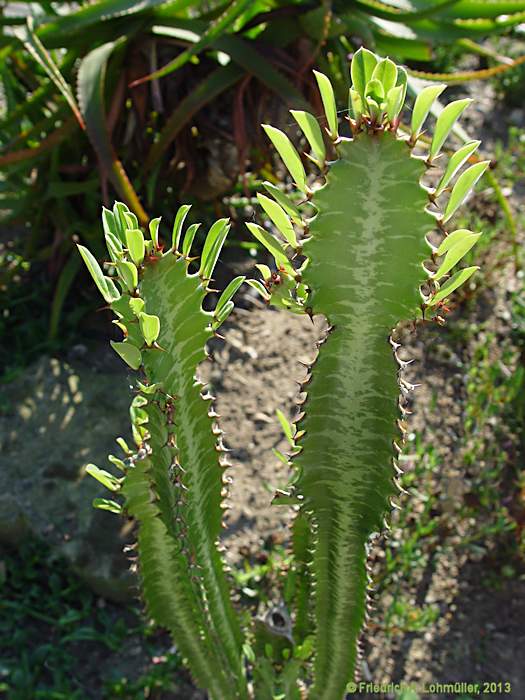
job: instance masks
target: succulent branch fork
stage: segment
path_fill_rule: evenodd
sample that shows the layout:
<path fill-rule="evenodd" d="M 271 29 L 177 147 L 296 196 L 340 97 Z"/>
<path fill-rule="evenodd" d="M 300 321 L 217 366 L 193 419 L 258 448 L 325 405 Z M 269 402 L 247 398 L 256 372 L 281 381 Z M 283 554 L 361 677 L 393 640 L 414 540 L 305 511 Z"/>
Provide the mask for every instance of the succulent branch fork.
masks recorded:
<path fill-rule="evenodd" d="M 369 584 L 367 553 L 374 536 L 381 531 L 398 488 L 396 455 L 403 440 L 402 405 L 398 397 L 412 388 L 400 375 L 395 328 L 401 321 L 440 319 L 441 306 L 478 268 L 474 266 L 452 271 L 482 235 L 463 229 L 447 232 L 447 224 L 487 168 L 488 160 L 464 167 L 480 144 L 471 140 L 450 157 L 435 188 L 421 184 L 427 169 L 434 168 L 444 143 L 469 100 L 452 101 L 440 112 L 427 150 L 419 141 L 426 118 L 445 86 L 436 84 L 422 90 L 415 101 L 409 128 L 400 127 L 407 80 L 405 70 L 363 48 L 352 58 L 349 121 L 351 136 L 341 136 L 332 85 L 325 75 L 316 73 L 324 109 L 325 128 L 308 112 L 291 111 L 309 145 L 309 156 L 324 180 L 320 186 L 310 187 L 302 159 L 285 133 L 270 125 L 263 126 L 294 181 L 296 194 L 291 196 L 269 181 L 257 197 L 272 230 L 248 222 L 249 231 L 274 256 L 275 268 L 257 264 L 263 280 L 247 280 L 268 304 L 294 313 L 325 316 L 329 326 L 304 385 L 301 412 L 292 426 L 280 417 L 291 446 L 291 481 L 274 499 L 296 510 L 292 536 L 293 558 L 282 593 L 287 634 L 259 621 L 242 629 L 242 616 L 235 610 L 218 541 L 227 482 L 220 431 L 210 397 L 195 379 L 198 365 L 205 357 L 205 344 L 233 309 L 232 298 L 245 279 L 238 276 L 224 291 L 213 313 L 201 307 L 229 226 L 225 219 L 214 223 L 205 240 L 198 272 L 188 273 L 196 225 L 184 228 L 187 205 L 176 214 L 170 249 L 164 252 L 158 238 L 159 220 L 152 220 L 147 241 L 132 213 L 120 203 L 102 215 L 112 274 L 107 277 L 86 248 L 79 249 L 102 295 L 116 315 L 124 339 L 112 347 L 134 369 L 143 371 L 131 409 L 135 446 L 132 450 L 119 438 L 125 458 L 109 457 L 123 475 L 119 478 L 90 464 L 87 470 L 111 490 L 124 495 L 124 507 L 112 500 L 99 500 L 98 506 L 127 513 L 138 520 L 138 561 L 145 601 L 154 620 L 170 629 L 198 684 L 208 689 L 211 698 L 310 698 L 314 700 L 341 700 L 355 671 L 361 630 L 368 616 Z M 438 246 L 430 244 L 427 234 L 436 229 L 443 235 Z"/>

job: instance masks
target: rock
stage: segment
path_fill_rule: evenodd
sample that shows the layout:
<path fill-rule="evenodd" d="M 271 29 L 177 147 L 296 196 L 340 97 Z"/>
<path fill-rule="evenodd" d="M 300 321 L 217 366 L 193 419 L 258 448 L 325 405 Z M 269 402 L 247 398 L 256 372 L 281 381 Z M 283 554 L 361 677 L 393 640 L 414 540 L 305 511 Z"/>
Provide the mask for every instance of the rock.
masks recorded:
<path fill-rule="evenodd" d="M 120 451 L 114 441 L 117 436 L 129 437 L 128 409 L 131 398 L 130 383 L 124 371 L 114 372 L 105 368 L 97 370 L 75 359 L 70 363 L 54 358 L 43 357 L 21 377 L 2 388 L 0 403 L 0 541 L 14 546 L 29 535 L 43 540 L 68 559 L 74 569 L 96 592 L 113 600 L 129 600 L 135 593 L 133 576 L 129 573 L 129 564 L 122 550 L 125 543 L 131 540 L 131 524 L 111 513 L 92 508 L 92 499 L 99 496 L 108 497 L 108 492 L 82 470 L 90 461 L 113 472 L 107 461 L 108 453 Z"/>

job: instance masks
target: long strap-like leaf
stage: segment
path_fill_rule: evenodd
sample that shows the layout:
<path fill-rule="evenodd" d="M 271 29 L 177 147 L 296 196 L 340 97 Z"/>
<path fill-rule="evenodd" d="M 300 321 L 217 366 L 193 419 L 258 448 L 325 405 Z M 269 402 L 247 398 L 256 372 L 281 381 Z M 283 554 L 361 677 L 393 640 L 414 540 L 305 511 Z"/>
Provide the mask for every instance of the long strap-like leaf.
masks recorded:
<path fill-rule="evenodd" d="M 97 154 L 102 167 L 109 177 L 116 190 L 126 201 L 137 216 L 142 224 L 146 224 L 149 219 L 120 161 L 117 157 L 112 146 L 106 121 L 104 102 L 104 86 L 107 63 L 112 52 L 117 42 L 109 42 L 98 47 L 89 53 L 82 59 L 78 74 L 78 84 L 77 88 L 78 100 L 89 138 Z"/>

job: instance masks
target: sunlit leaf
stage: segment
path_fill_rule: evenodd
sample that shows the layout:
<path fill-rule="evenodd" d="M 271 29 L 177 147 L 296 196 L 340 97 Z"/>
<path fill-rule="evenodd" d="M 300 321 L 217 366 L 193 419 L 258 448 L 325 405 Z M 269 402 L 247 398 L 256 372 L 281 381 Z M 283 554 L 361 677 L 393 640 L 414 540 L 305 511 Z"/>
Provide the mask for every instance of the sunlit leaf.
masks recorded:
<path fill-rule="evenodd" d="M 246 280 L 247 284 L 256 290 L 263 298 L 266 301 L 270 300 L 271 296 L 268 291 L 260 281 L 252 279 Z"/>
<path fill-rule="evenodd" d="M 433 276 L 433 279 L 438 281 L 444 276 L 449 273 L 452 268 L 465 256 L 480 238 L 481 234 L 470 233 L 469 235 L 463 237 L 447 251 L 445 259 Z"/>
<path fill-rule="evenodd" d="M 280 423 L 286 438 L 292 447 L 296 446 L 294 438 L 296 430 L 294 425 L 288 421 L 286 417 L 280 409 L 276 409 L 276 414 L 278 419 Z"/>
<path fill-rule="evenodd" d="M 181 252 L 184 257 L 188 257 L 190 253 L 193 242 L 196 234 L 201 224 L 199 223 L 194 223 L 189 226 L 185 233 L 182 245 L 182 249 Z"/>
<path fill-rule="evenodd" d="M 338 127 L 337 110 L 334 92 L 332 84 L 329 78 L 321 72 L 313 70 L 314 74 L 316 78 L 320 93 L 327 121 L 327 124 L 330 134 L 334 139 L 338 137 Z"/>
<path fill-rule="evenodd" d="M 224 218 L 217 221 L 213 224 L 209 231 L 204 244 L 201 259 L 201 265 L 199 273 L 203 279 L 211 279 L 213 272 L 221 250 L 227 235 L 230 229 L 229 223 L 229 219 Z"/>
<path fill-rule="evenodd" d="M 303 132 L 312 150 L 314 157 L 322 163 L 325 159 L 326 151 L 322 133 L 318 122 L 313 115 L 305 111 L 295 110 L 291 110 L 291 113 L 294 118 Z"/>
<path fill-rule="evenodd" d="M 286 134 L 271 125 L 263 124 L 263 128 L 275 147 L 293 179 L 297 187 L 304 192 L 306 191 L 306 174 L 301 160 L 295 148 Z"/>
<path fill-rule="evenodd" d="M 442 193 L 457 172 L 476 150 L 481 142 L 479 141 L 471 141 L 461 147 L 450 157 L 444 173 L 437 186 L 434 194 L 437 196 Z"/>
<path fill-rule="evenodd" d="M 367 84 L 365 91 L 365 95 L 367 98 L 370 97 L 378 104 L 382 102 L 385 97 L 385 93 L 383 85 L 380 81 L 375 79 L 371 79 Z"/>
<path fill-rule="evenodd" d="M 111 346 L 115 351 L 133 370 L 138 370 L 142 363 L 142 357 L 139 349 L 127 341 L 120 342 L 110 341 Z"/>
<path fill-rule="evenodd" d="M 447 236 L 444 239 L 441 243 L 436 252 L 436 255 L 440 256 L 444 254 L 463 239 L 473 234 L 470 230 L 466 229 L 459 229 L 452 232 Z"/>
<path fill-rule="evenodd" d="M 397 80 L 397 67 L 395 63 L 387 58 L 379 61 L 374 68 L 371 78 L 379 80 L 383 86 L 384 94 L 387 94 L 390 90 L 396 86 Z"/>
<path fill-rule="evenodd" d="M 296 235 L 291 222 L 285 212 L 278 203 L 262 194 L 257 193 L 257 198 L 263 209 L 291 247 L 295 249 L 298 245 Z"/>
<path fill-rule="evenodd" d="M 133 313 L 138 316 L 142 311 L 145 305 L 145 303 L 143 299 L 139 297 L 129 297 L 129 306 Z"/>
<path fill-rule="evenodd" d="M 352 85 L 364 102 L 366 85 L 371 78 L 378 61 L 376 55 L 367 49 L 361 47 L 354 55 L 351 64 L 351 71 Z"/>
<path fill-rule="evenodd" d="M 141 230 L 137 228 L 132 229 L 127 229 L 125 233 L 126 239 L 126 244 L 132 261 L 137 265 L 139 265 L 143 262 L 145 253 L 145 242 L 143 234 Z"/>
<path fill-rule="evenodd" d="M 388 120 L 392 123 L 396 120 L 403 106 L 403 86 L 396 86 L 389 91 L 386 98 L 386 108 Z"/>
<path fill-rule="evenodd" d="M 425 121 L 432 107 L 434 100 L 445 90 L 446 85 L 442 84 L 426 86 L 417 96 L 414 105 L 411 121 L 411 135 L 414 140 L 418 137 Z"/>
<path fill-rule="evenodd" d="M 114 492 L 118 491 L 120 488 L 120 480 L 110 473 L 100 468 L 93 464 L 88 464 L 85 469 L 85 472 L 94 478 L 98 481 L 104 486 L 108 489 Z"/>
<path fill-rule="evenodd" d="M 294 223 L 301 225 L 302 221 L 300 212 L 298 208 L 288 196 L 279 188 L 268 181 L 264 181 L 262 184 L 268 193 L 272 195 L 273 197 L 280 205 L 290 217 Z"/>
<path fill-rule="evenodd" d="M 256 264 L 255 267 L 260 271 L 262 275 L 264 280 L 266 281 L 271 279 L 271 272 L 270 268 L 266 265 L 262 264 Z"/>
<path fill-rule="evenodd" d="M 114 501 L 109 499 L 95 498 L 92 503 L 94 507 L 102 510 L 106 510 L 118 514 L 122 514 L 123 510 L 121 505 Z"/>
<path fill-rule="evenodd" d="M 147 345 L 150 346 L 157 340 L 160 332 L 160 320 L 158 316 L 148 314 L 142 311 L 138 316 L 141 331 Z"/>
<path fill-rule="evenodd" d="M 448 104 L 442 111 L 437 119 L 433 138 L 430 149 L 429 157 L 431 161 L 439 152 L 443 144 L 447 138 L 455 122 L 468 105 L 473 101 L 470 97 L 464 99 L 455 101 Z"/>
<path fill-rule="evenodd" d="M 182 205 L 178 210 L 175 217 L 172 234 L 172 249 L 178 252 L 182 229 L 183 225 L 186 218 L 190 209 L 191 209 L 191 205 Z"/>
<path fill-rule="evenodd" d="M 278 267 L 281 266 L 286 269 L 291 267 L 283 246 L 275 237 L 266 231 L 259 225 L 252 223 L 246 223 L 247 228 L 258 241 L 263 244 L 268 251 L 272 254 Z"/>
<path fill-rule="evenodd" d="M 219 312 L 216 311 L 214 315 L 213 328 L 215 329 L 219 328 L 222 324 L 228 317 L 234 308 L 234 303 L 231 301 L 227 301 L 221 308 Z"/>
<path fill-rule="evenodd" d="M 355 120 L 359 120 L 363 114 L 364 110 L 363 100 L 359 94 L 355 89 L 351 88 L 349 91 L 349 109 Z"/>
<path fill-rule="evenodd" d="M 219 298 L 214 312 L 217 317 L 221 311 L 223 306 L 227 304 L 233 297 L 246 279 L 245 276 L 238 276 L 231 281 L 224 290 Z"/>
<path fill-rule="evenodd" d="M 479 268 L 479 266 L 474 266 L 466 268 L 459 271 L 452 276 L 428 302 L 428 306 L 434 306 L 449 296 L 453 292 L 466 282 Z"/>
<path fill-rule="evenodd" d="M 150 236 L 155 248 L 158 248 L 159 243 L 158 234 L 159 227 L 161 220 L 161 216 L 151 220 L 149 224 L 149 230 Z"/>
<path fill-rule="evenodd" d="M 443 221 L 447 222 L 453 215 L 466 198 L 472 189 L 481 177 L 489 165 L 491 161 L 482 161 L 471 166 L 460 175 L 453 188 L 445 210 Z"/>
<path fill-rule="evenodd" d="M 138 284 L 138 271 L 135 265 L 131 262 L 122 260 L 116 263 L 117 269 L 122 280 L 129 291 L 133 292 L 136 288 Z"/>
<path fill-rule="evenodd" d="M 99 291 L 102 295 L 106 302 L 111 303 L 117 299 L 120 295 L 117 293 L 116 296 L 108 286 L 107 279 L 104 275 L 97 261 L 90 251 L 85 247 L 77 243 L 77 247 L 95 283 Z"/>

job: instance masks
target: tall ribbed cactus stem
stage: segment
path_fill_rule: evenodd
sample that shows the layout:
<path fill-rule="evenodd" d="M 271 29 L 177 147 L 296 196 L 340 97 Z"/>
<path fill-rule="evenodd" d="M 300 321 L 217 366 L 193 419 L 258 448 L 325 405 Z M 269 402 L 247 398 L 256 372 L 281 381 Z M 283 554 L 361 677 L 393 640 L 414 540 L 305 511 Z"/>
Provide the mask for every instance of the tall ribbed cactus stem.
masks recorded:
<path fill-rule="evenodd" d="M 218 220 L 207 234 L 198 271 L 189 275 L 190 250 L 198 225 L 189 226 L 182 237 L 183 225 L 189 206 L 181 207 L 175 219 L 171 247 L 165 253 L 158 240 L 159 218 L 150 223 L 150 239 L 146 241 L 133 214 L 119 202 L 112 211 L 104 210 L 103 223 L 110 260 L 108 277 L 85 247 L 78 248 L 103 296 L 117 317 L 115 323 L 123 331 L 123 340 L 111 345 L 132 369 L 142 371 L 131 410 L 135 450 L 118 440 L 126 455 L 124 460 L 111 456 L 110 461 L 124 472 L 119 479 L 91 464 L 87 470 L 113 491 L 124 495 L 124 511 L 138 520 L 138 560 L 145 601 L 153 618 L 171 631 L 198 684 L 208 689 L 214 700 L 246 699 L 247 689 L 242 659 L 242 634 L 232 603 L 218 544 L 227 479 L 219 427 L 210 396 L 196 379 L 197 365 L 206 358 L 205 344 L 234 307 L 231 298 L 245 278 L 235 278 L 223 293 L 214 312 L 204 311 L 202 306 L 215 265 L 229 228 L 227 220 Z M 97 505 L 120 512 L 118 502 L 102 500 Z"/>
<path fill-rule="evenodd" d="M 275 236 L 255 224 L 247 224 L 252 233 L 275 257 L 276 270 L 260 265 L 263 281 L 250 281 L 268 303 L 294 312 L 326 316 L 329 327 L 303 389 L 308 393 L 295 427 L 296 448 L 291 462 L 297 471 L 289 492 L 314 533 L 311 572 L 314 595 L 315 656 L 313 685 L 308 696 L 313 700 L 341 700 L 355 669 L 358 639 L 365 619 L 368 578 L 366 569 L 367 549 L 374 534 L 380 531 L 396 490 L 395 442 L 400 443 L 398 363 L 391 344 L 391 335 L 398 322 L 436 317 L 440 304 L 478 268 L 470 267 L 450 276 L 450 272 L 481 235 L 460 229 L 449 234 L 444 227 L 488 165 L 486 161 L 466 168 L 450 189 L 451 180 L 480 143 L 472 141 L 452 156 L 436 188 L 425 187 L 420 182 L 427 169 L 432 167 L 454 123 L 470 100 L 449 103 L 438 118 L 429 151 L 419 156 L 421 127 L 443 86 L 426 87 L 416 99 L 409 132 L 399 130 L 400 114 L 405 99 L 406 73 L 387 58 L 382 60 L 367 50 L 359 50 L 351 65 L 350 118 L 351 137 L 340 136 L 333 90 L 327 77 L 316 72 L 327 121 L 324 136 L 316 118 L 306 112 L 292 112 L 311 148 L 309 156 L 319 168 L 323 183 L 310 188 L 301 159 L 286 134 L 273 127 L 263 126 L 288 169 L 301 199 L 289 197 L 269 182 L 264 184 L 270 196 L 259 194 L 260 204 L 278 232 Z M 427 235 L 437 227 L 444 234 L 438 248 L 428 242 Z M 440 210 L 441 194 L 451 190 L 443 214 Z M 330 142 L 330 163 L 326 159 L 325 140 Z"/>

